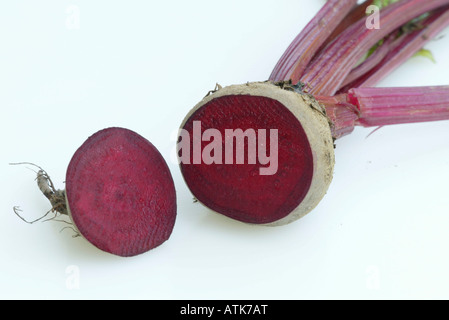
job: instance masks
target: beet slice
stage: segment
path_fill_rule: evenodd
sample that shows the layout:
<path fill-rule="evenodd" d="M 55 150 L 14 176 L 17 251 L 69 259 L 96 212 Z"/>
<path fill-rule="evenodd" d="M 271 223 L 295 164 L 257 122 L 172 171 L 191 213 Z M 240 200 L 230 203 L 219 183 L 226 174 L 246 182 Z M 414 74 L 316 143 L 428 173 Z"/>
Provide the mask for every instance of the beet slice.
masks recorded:
<path fill-rule="evenodd" d="M 243 85 L 236 85 L 223 88 L 203 99 L 186 117 L 181 127 L 191 137 L 190 142 L 191 159 L 187 162 L 182 153 L 186 151 L 181 149 L 178 155 L 181 161 L 180 168 L 186 184 L 198 201 L 210 209 L 233 219 L 252 224 L 280 225 L 289 223 L 303 216 L 314 208 L 325 194 L 332 179 L 334 163 L 333 141 L 328 120 L 322 108 L 312 97 L 285 90 L 270 83 L 250 83 Z M 258 161 L 254 163 L 249 162 L 248 140 L 239 140 L 245 143 L 243 147 L 248 153 L 244 163 L 237 164 L 236 157 L 237 151 L 233 155 L 233 163 L 226 163 L 224 154 L 221 163 L 201 161 L 195 163 L 194 157 L 199 158 L 195 151 L 195 123 L 200 123 L 202 134 L 210 129 L 217 130 L 221 133 L 221 150 L 226 150 L 226 130 L 265 130 L 268 138 L 270 130 L 278 130 L 277 151 L 277 171 L 269 175 L 261 175 L 259 169 L 267 166 Z M 201 154 L 207 149 L 211 139 L 201 137 Z M 258 146 L 265 143 L 268 155 L 270 151 L 270 141 L 267 137 L 264 141 L 258 141 Z M 179 144 L 185 138 L 181 134 Z"/>
<path fill-rule="evenodd" d="M 173 180 L 168 167 L 162 156 L 150 142 L 134 132 L 124 128 L 109 128 L 100 131 L 91 136 L 75 153 L 68 167 L 66 178 L 66 195 L 68 212 L 79 233 L 95 246 L 104 251 L 120 256 L 127 257 L 141 254 L 160 245 L 170 237 L 175 223 L 176 215 L 176 194 Z"/>
<path fill-rule="evenodd" d="M 283 129 L 279 138 L 278 174 L 272 175 L 260 175 L 260 168 L 264 166 L 259 163 L 253 164 L 230 165 L 225 163 L 208 165 L 204 163 L 196 165 L 181 164 L 182 172 L 190 188 L 199 201 L 215 211 L 221 212 L 227 216 L 242 221 L 252 223 L 269 223 L 283 218 L 300 204 L 306 195 L 311 183 L 313 170 L 313 159 L 308 139 L 299 121 L 285 108 L 276 100 L 264 97 L 231 95 L 215 99 L 196 111 L 183 127 L 193 136 L 193 121 L 201 121 L 204 130 L 212 128 L 219 130 L 224 137 L 225 130 L 231 128 L 239 128 L 244 131 L 254 128 L 263 128 L 267 130 L 277 129 L 282 125 Z M 215 121 L 217 113 L 222 116 L 219 121 Z M 208 143 L 203 141 L 202 150 Z M 222 142 L 223 150 L 225 150 L 224 140 Z"/>

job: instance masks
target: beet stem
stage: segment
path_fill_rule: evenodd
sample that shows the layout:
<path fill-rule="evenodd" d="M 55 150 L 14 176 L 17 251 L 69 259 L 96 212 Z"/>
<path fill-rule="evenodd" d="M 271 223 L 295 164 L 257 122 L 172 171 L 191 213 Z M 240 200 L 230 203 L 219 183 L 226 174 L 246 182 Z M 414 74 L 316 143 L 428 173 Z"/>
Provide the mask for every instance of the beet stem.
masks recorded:
<path fill-rule="evenodd" d="M 314 97 L 325 106 L 327 115 L 331 120 L 333 124 L 332 131 L 334 138 L 339 138 L 352 132 L 356 125 L 368 127 L 434 121 L 449 120 L 449 85 L 446 86 L 408 87 L 386 88 L 354 88 L 349 90 L 347 94 L 342 94 L 330 97 L 324 96 L 318 96 Z"/>
<path fill-rule="evenodd" d="M 366 17 L 366 13 L 368 6 L 373 4 L 374 0 L 367 0 L 362 3 L 356 6 L 341 22 L 335 29 L 333 32 L 323 44 L 321 49 L 323 49 L 340 35 L 344 31 L 353 24 L 364 17 Z"/>
<path fill-rule="evenodd" d="M 422 22 L 422 29 L 416 30 L 411 33 L 403 35 L 390 44 L 391 47 L 388 54 L 376 66 L 359 78 L 345 85 L 339 92 L 346 92 L 352 88 L 375 86 L 390 73 L 413 56 L 418 51 L 426 44 L 436 37 L 441 31 L 449 25 L 449 7 L 446 7 L 439 10 L 423 21 Z"/>
<path fill-rule="evenodd" d="M 394 41 L 397 35 L 391 34 L 382 45 L 378 48 L 364 61 L 359 65 L 353 69 L 351 71 L 346 78 L 342 84 L 342 88 L 343 87 L 351 83 L 366 74 L 380 64 L 384 59 L 390 52 L 392 50 Z"/>
<path fill-rule="evenodd" d="M 380 11 L 380 16 L 381 28 L 371 30 L 366 27 L 366 20 L 364 17 L 347 29 L 324 50 L 321 53 L 307 68 L 304 75 L 300 79 L 292 77 L 294 83 L 300 81 L 305 84 L 310 88 L 309 92 L 316 95 L 325 95 L 330 96 L 335 94 L 352 69 L 367 51 L 379 41 L 396 29 L 402 26 L 413 19 L 423 14 L 448 4 L 449 0 L 402 0 L 386 7 Z"/>
<path fill-rule="evenodd" d="M 274 69 L 269 79 L 274 82 L 288 80 L 291 78 L 293 73 L 297 74 L 301 74 L 305 69 L 316 53 L 340 23 L 356 4 L 358 0 L 329 0 L 302 31 L 293 41 L 281 58 Z"/>
<path fill-rule="evenodd" d="M 360 116 L 357 121 L 357 124 L 367 127 L 432 121 L 449 120 L 449 85 L 447 86 L 409 87 L 397 88 L 357 88 L 349 90 L 348 95 L 348 99 L 352 104 L 356 105 L 360 112 Z"/>

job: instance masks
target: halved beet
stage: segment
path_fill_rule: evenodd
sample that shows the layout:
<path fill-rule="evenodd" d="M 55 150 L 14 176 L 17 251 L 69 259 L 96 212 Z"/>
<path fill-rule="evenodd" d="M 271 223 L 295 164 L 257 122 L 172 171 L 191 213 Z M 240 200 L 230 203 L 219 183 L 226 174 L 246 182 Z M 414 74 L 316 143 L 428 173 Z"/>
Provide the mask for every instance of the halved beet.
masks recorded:
<path fill-rule="evenodd" d="M 189 134 L 191 159 L 187 159 L 181 154 L 187 150 L 180 149 L 180 168 L 187 185 L 195 197 L 203 204 L 214 211 L 239 221 L 254 224 L 279 225 L 290 223 L 311 211 L 319 202 L 325 194 L 332 179 L 334 163 L 333 141 L 328 120 L 319 104 L 311 97 L 282 89 L 270 83 L 249 83 L 222 88 L 204 99 L 187 115 L 181 126 L 182 131 Z M 257 149 L 263 148 L 268 156 L 270 151 L 269 130 L 277 130 L 277 167 L 271 174 L 262 175 L 260 169 L 268 166 L 259 160 L 254 163 L 249 162 L 249 140 L 240 139 L 240 146 L 235 138 L 234 148 L 243 148 L 246 157 L 244 163 L 238 163 L 234 151 L 232 164 L 223 160 L 228 156 L 224 154 L 222 162 L 198 161 L 212 142 L 225 153 L 229 137 L 227 130 L 244 132 L 265 130 L 266 139 L 257 142 Z M 199 132 L 199 123 L 202 134 L 212 129 L 220 133 L 215 135 L 215 140 L 221 136 L 221 141 L 211 141 L 210 137 L 195 138 L 195 123 Z M 185 137 L 180 135 L 181 146 Z"/>
<path fill-rule="evenodd" d="M 120 256 L 134 256 L 145 252 L 160 245 L 170 237 L 175 223 L 176 213 L 176 194 L 173 180 L 168 167 L 162 156 L 150 142 L 134 132 L 123 128 L 109 128 L 98 132 L 89 138 L 75 153 L 68 167 L 66 178 L 66 195 L 68 212 L 79 233 L 95 246 L 104 251 Z"/>

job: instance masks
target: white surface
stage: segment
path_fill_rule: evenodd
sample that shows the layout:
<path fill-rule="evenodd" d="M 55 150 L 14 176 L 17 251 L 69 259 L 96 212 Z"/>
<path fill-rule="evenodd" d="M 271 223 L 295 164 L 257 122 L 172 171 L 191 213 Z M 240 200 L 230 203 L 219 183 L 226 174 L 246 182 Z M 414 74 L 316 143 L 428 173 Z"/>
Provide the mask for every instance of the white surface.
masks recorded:
<path fill-rule="evenodd" d="M 154 1 L 20 0 L 3 2 L 0 6 L 0 104 L 2 112 L 0 169 L 2 178 L 0 239 L 2 256 L 0 271 L 0 298 L 48 299 L 135 298 L 160 299 L 206 299 L 449 298 L 449 196 L 449 122 L 384 127 L 367 138 L 372 129 L 360 129 L 337 142 L 335 177 L 328 194 L 315 211 L 301 220 L 281 228 L 251 227 L 211 213 L 200 205 L 192 203 L 192 196 L 183 181 L 176 163 L 169 162 L 178 192 L 178 218 L 171 238 L 159 248 L 135 258 L 123 259 L 101 252 L 80 238 L 72 239 L 70 230 L 59 232 L 63 225 L 53 222 L 26 225 L 13 214 L 12 206 L 20 205 L 26 218 L 36 218 L 49 210 L 49 204 L 35 186 L 34 173 L 23 167 L 8 166 L 10 162 L 31 161 L 45 168 L 59 188 L 63 188 L 66 168 L 75 150 L 94 132 L 108 126 L 122 126 L 134 130 L 152 141 L 169 161 L 174 142 L 172 136 L 185 115 L 217 82 L 226 85 L 266 79 L 283 51 L 325 1 L 318 1 Z M 449 40 L 445 29 L 445 37 L 428 45 L 437 60 L 435 64 L 424 58 L 413 58 L 383 82 L 382 86 L 397 86 L 449 84 Z M 79 24 L 71 18 L 79 8 Z"/>

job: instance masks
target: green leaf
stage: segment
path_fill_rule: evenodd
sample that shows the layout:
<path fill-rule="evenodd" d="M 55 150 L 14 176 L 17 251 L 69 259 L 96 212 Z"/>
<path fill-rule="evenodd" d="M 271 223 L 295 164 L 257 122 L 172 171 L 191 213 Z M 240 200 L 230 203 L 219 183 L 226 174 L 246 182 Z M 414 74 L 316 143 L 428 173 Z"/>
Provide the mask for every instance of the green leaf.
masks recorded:
<path fill-rule="evenodd" d="M 382 8 L 386 7 L 391 4 L 400 1 L 398 0 L 374 0 L 373 3 L 373 5 L 378 6 L 376 7 Z"/>
<path fill-rule="evenodd" d="M 375 0 L 373 1 L 373 5 L 374 5 L 380 8 L 383 6 L 383 0 Z"/>
<path fill-rule="evenodd" d="M 436 61 L 431 51 L 423 48 L 424 49 L 422 49 L 415 53 L 413 57 L 417 57 L 419 56 L 424 57 L 429 59 L 434 63 L 436 63 Z"/>

